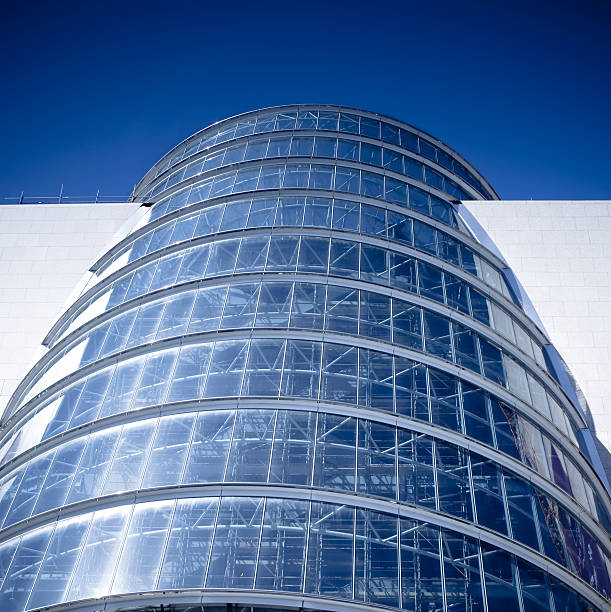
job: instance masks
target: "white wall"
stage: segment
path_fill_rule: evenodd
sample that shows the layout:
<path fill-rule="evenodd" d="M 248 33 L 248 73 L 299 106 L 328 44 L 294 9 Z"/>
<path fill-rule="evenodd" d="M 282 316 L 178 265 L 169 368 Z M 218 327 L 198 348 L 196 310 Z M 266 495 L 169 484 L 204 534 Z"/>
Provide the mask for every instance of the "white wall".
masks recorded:
<path fill-rule="evenodd" d="M 525 288 L 554 344 L 567 363 L 588 401 L 599 440 L 611 451 L 611 201 L 479 201 L 464 203 L 494 241 Z"/>
<path fill-rule="evenodd" d="M 140 205 L 128 203 L 108 204 L 72 204 L 0 205 L 0 416 L 15 387 L 35 362 L 44 352 L 41 342 L 85 273 L 94 262 L 115 240 L 114 236 L 119 231 L 123 234 L 128 217 L 138 218 L 136 212 Z"/>

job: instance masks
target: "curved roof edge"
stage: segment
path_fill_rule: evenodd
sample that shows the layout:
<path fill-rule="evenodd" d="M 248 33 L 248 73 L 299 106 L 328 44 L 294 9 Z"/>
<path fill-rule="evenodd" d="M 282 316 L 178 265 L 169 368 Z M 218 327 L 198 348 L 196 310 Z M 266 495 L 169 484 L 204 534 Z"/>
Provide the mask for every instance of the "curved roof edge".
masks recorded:
<path fill-rule="evenodd" d="M 214 122 L 192 134 L 178 143 L 157 160 L 134 187 L 132 194 L 136 192 L 159 163 L 183 145 L 212 128 L 218 127 L 235 120 L 268 111 L 276 111 L 293 109 L 298 110 L 320 109 L 327 110 L 356 112 L 377 119 L 388 120 L 420 136 L 424 137 L 450 154 L 459 161 L 482 182 L 486 189 L 495 196 L 494 199 L 501 199 L 496 191 L 482 173 L 462 155 L 446 143 L 427 132 L 402 120 L 377 112 L 350 106 L 324 103 L 298 103 L 294 104 L 277 105 L 250 110 Z"/>

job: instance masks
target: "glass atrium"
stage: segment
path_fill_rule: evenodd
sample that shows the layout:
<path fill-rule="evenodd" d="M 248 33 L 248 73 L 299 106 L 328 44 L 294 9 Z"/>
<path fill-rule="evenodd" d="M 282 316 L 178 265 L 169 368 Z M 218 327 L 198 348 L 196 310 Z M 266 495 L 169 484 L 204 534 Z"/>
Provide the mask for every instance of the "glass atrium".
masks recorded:
<path fill-rule="evenodd" d="M 93 278 L 47 334 L 47 353 L 25 377 L 9 403 L 0 432 L 0 610 L 139 610 L 184 612 L 401 609 L 415 612 L 578 611 L 611 609 L 611 500 L 583 445 L 584 418 L 559 377 L 547 337 L 525 313 L 503 261 L 476 240 L 458 212 L 457 200 L 499 199 L 478 171 L 443 143 L 406 124 L 373 113 L 331 106 L 288 106 L 251 112 L 216 123 L 184 141 L 161 159 L 136 186 L 132 199 L 143 204 L 140 222 L 93 265 Z"/>

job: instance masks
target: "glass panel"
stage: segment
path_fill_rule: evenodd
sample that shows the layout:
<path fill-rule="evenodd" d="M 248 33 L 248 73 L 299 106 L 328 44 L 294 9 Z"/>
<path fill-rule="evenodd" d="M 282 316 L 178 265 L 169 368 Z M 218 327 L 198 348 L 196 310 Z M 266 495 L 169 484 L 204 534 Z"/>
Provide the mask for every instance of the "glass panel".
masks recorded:
<path fill-rule="evenodd" d="M 269 482 L 276 483 L 303 485 L 310 485 L 312 477 L 312 466 L 314 451 L 314 443 L 316 423 L 316 414 L 309 412 L 278 411 L 276 427 L 271 460 Z"/>
<path fill-rule="evenodd" d="M 282 197 L 278 203 L 278 209 L 275 220 L 275 224 L 281 226 L 289 226 L 300 227 L 303 223 L 305 198 L 290 198 Z"/>
<path fill-rule="evenodd" d="M 380 167 L 382 166 L 382 150 L 380 146 L 370 144 L 362 142 L 361 145 L 361 150 L 360 159 L 362 163 L 363 163 Z"/>
<path fill-rule="evenodd" d="M 234 202 L 225 206 L 225 208 L 221 224 L 219 231 L 228 231 L 245 228 L 250 206 L 250 202 L 247 200 L 243 201 Z"/>
<path fill-rule="evenodd" d="M 397 521 L 395 517 L 367 510 L 358 509 L 356 520 L 355 557 L 355 598 L 370 603 L 399 607 L 399 578 Z"/>
<path fill-rule="evenodd" d="M 70 423 L 71 428 L 93 420 L 96 416 L 104 398 L 114 369 L 110 368 L 92 376 L 87 381 L 79 399 Z"/>
<path fill-rule="evenodd" d="M 162 301 L 143 306 L 139 310 L 126 345 L 127 348 L 149 342 L 155 338 L 160 319 L 165 305 Z"/>
<path fill-rule="evenodd" d="M 385 177 L 385 198 L 389 201 L 403 206 L 407 206 L 407 185 L 403 182 L 390 177 Z"/>
<path fill-rule="evenodd" d="M 430 226 L 423 223 L 415 219 L 413 223 L 414 237 L 414 244 L 416 248 L 420 249 L 433 254 L 436 254 L 436 230 Z"/>
<path fill-rule="evenodd" d="M 360 204 L 340 201 L 335 201 L 333 207 L 333 228 L 338 230 L 353 231 L 358 231 L 359 225 L 359 205 Z"/>
<path fill-rule="evenodd" d="M 62 505 L 72 482 L 82 452 L 87 439 L 82 439 L 69 443 L 61 447 L 56 451 L 55 456 L 48 473 L 44 485 L 44 494 L 39 497 L 34 510 L 34 515 L 53 508 L 57 508 Z"/>
<path fill-rule="evenodd" d="M 336 168 L 335 185 L 335 189 L 340 192 L 357 194 L 359 193 L 360 177 L 360 173 L 358 170 L 337 166 Z"/>
<path fill-rule="evenodd" d="M 114 448 L 120 432 L 120 427 L 91 435 L 82 456 L 79 467 L 76 473 L 69 493 L 66 500 L 68 504 L 94 497 L 98 495 L 104 483 L 112 459 Z"/>
<path fill-rule="evenodd" d="M 284 157 L 288 156 L 290 144 L 290 137 L 276 137 L 270 139 L 267 155 L 268 158 L 279 157 Z"/>
<path fill-rule="evenodd" d="M 371 351 L 364 349 L 359 349 L 359 404 L 388 411 L 393 411 L 393 379 L 392 356 L 375 351 Z"/>
<path fill-rule="evenodd" d="M 417 434 L 403 429 L 397 429 L 398 464 L 398 485 L 399 499 L 403 502 L 414 504 L 434 509 L 436 507 L 435 476 L 433 468 L 433 445 L 431 439 L 421 434 Z"/>
<path fill-rule="evenodd" d="M 329 270 L 329 274 L 357 278 L 359 273 L 359 243 L 331 239 L 331 246 Z"/>
<path fill-rule="evenodd" d="M 139 504 L 135 506 L 121 554 L 111 592 L 116 593 L 123 593 L 133 591 L 150 591 L 154 589 L 170 519 L 174 508 L 174 501 L 155 501 L 149 503 Z"/>
<path fill-rule="evenodd" d="M 515 584 L 515 569 L 513 559 L 511 555 L 482 542 L 481 544 L 486 586 L 486 590 L 489 604 L 500 610 L 515 610 L 519 609 L 518 593 L 517 584 Z"/>
<path fill-rule="evenodd" d="M 380 122 L 376 120 L 365 117 L 361 117 L 360 126 L 360 131 L 361 135 L 372 138 L 376 139 L 380 139 Z"/>
<path fill-rule="evenodd" d="M 400 519 L 401 565 L 401 590 L 403 597 L 403 608 L 416 611 L 438 609 L 440 601 L 443 601 L 443 592 L 439 554 L 439 529 L 410 520 Z"/>
<path fill-rule="evenodd" d="M 443 531 L 442 536 L 442 543 L 444 562 L 444 577 L 449 610 L 459 610 L 473 612 L 481 611 L 485 609 L 480 573 L 478 548 L 476 544 L 469 538 L 452 531 Z"/>
<path fill-rule="evenodd" d="M 314 503 L 311 510 L 305 591 L 309 593 L 333 596 L 352 600 L 353 594 L 353 565 L 354 509 L 346 506 L 337 506 Z"/>
<path fill-rule="evenodd" d="M 362 420 L 359 420 L 358 429 L 358 459 L 357 463 L 358 475 L 357 485 L 359 492 L 389 498 L 394 500 L 396 496 L 395 457 L 395 428 L 388 426 Z"/>
<path fill-rule="evenodd" d="M 102 493 L 104 495 L 121 491 L 136 489 L 140 481 L 151 440 L 157 423 L 157 419 L 124 425 Z"/>
<path fill-rule="evenodd" d="M 201 397 L 205 378 L 212 349 L 211 345 L 208 344 L 204 345 L 182 347 L 173 375 L 172 381 L 167 400 L 168 402 L 183 401 L 194 399 Z"/>
<path fill-rule="evenodd" d="M 260 284 L 243 284 L 230 286 L 223 314 L 221 325 L 221 329 L 252 327 L 259 295 Z"/>
<path fill-rule="evenodd" d="M 269 254 L 266 266 L 266 271 L 295 271 L 297 263 L 297 256 L 299 248 L 299 238 L 295 236 L 272 236 L 269 249 Z"/>
<path fill-rule="evenodd" d="M 252 236 L 242 240 L 242 242 L 235 269 L 235 273 L 246 272 L 258 272 L 263 270 L 265 266 L 265 261 L 267 257 L 267 250 L 269 246 L 269 236 Z"/>
<path fill-rule="evenodd" d="M 337 140 L 333 138 L 326 138 L 316 137 L 315 145 L 314 150 L 314 156 L 317 157 L 335 158 L 336 154 Z"/>
<path fill-rule="evenodd" d="M 304 271 L 316 273 L 326 273 L 329 254 L 329 240 L 324 238 L 316 238 L 304 236 L 301 241 L 301 246 L 299 254 L 299 258 L 298 271 Z"/>
<path fill-rule="evenodd" d="M 290 150 L 290 156 L 303 157 L 311 157 L 313 153 L 314 139 L 313 137 L 303 137 L 293 137 L 292 140 Z"/>
<path fill-rule="evenodd" d="M 428 311 L 424 311 L 424 334 L 426 349 L 427 352 L 452 362 L 452 354 L 450 325 L 449 320 L 444 317 Z"/>
<path fill-rule="evenodd" d="M 335 489 L 341 489 L 351 491 L 355 490 L 356 435 L 356 419 L 343 417 L 323 413 L 319 414 L 314 475 L 314 486 Z"/>
<path fill-rule="evenodd" d="M 319 112 L 318 127 L 319 130 L 325 130 L 338 131 L 338 125 L 339 113 L 335 112 L 321 111 Z"/>
<path fill-rule="evenodd" d="M 223 498 L 221 502 L 210 559 L 205 588 L 241 588 L 252 589 L 254 585 L 255 567 L 263 513 L 263 499 L 257 498 Z"/>
<path fill-rule="evenodd" d="M 352 404 L 356 404 L 357 348 L 328 344 L 325 347 L 324 358 L 322 372 L 322 383 L 321 398 L 333 401 L 338 401 Z"/>
<path fill-rule="evenodd" d="M 42 489 L 42 485 L 53 458 L 53 452 L 33 460 L 28 464 L 5 521 L 4 526 L 13 524 L 30 516 L 35 503 Z"/>
<path fill-rule="evenodd" d="M 91 525 L 76 568 L 71 583 L 66 599 L 83 599 L 89 597 L 97 597 L 108 592 L 119 553 L 126 521 L 131 510 L 131 506 L 126 506 L 96 512 L 93 517 Z"/>
<path fill-rule="evenodd" d="M 180 415 L 161 418 L 159 424 L 146 470 L 141 487 L 146 488 L 158 486 L 179 484 L 187 451 L 190 443 L 195 415 Z"/>
<path fill-rule="evenodd" d="M 360 315 L 359 334 L 365 336 L 375 338 L 389 342 L 391 339 L 391 327 L 390 298 L 369 292 L 360 291 Z"/>
<path fill-rule="evenodd" d="M 426 370 L 425 366 L 413 362 L 405 358 L 395 357 L 395 376 L 396 410 L 398 413 L 428 421 L 430 420 L 427 395 Z"/>
<path fill-rule="evenodd" d="M 186 294 L 174 296 L 167 302 L 162 316 L 160 322 L 156 337 L 157 339 L 180 336 L 186 332 L 187 326 L 195 297 L 195 292 L 190 292 Z"/>
<path fill-rule="evenodd" d="M 269 227 L 273 225 L 276 212 L 277 199 L 257 199 L 252 201 L 248 219 L 247 227 Z"/>
<path fill-rule="evenodd" d="M 359 133 L 359 116 L 350 114 L 342 112 L 340 115 L 339 126 L 339 131 L 342 132 L 357 134 Z"/>
<path fill-rule="evenodd" d="M 295 129 L 296 121 L 296 117 L 297 113 L 293 112 L 287 113 L 280 113 L 277 115 L 275 128 L 277 131 L 286 130 L 290 130 Z"/>
<path fill-rule="evenodd" d="M 386 142 L 397 145 L 400 145 L 400 129 L 396 126 L 389 124 L 385 122 L 381 122 L 381 137 L 384 142 Z"/>
<path fill-rule="evenodd" d="M 432 422 L 455 431 L 462 431 L 462 427 L 460 415 L 458 383 L 457 378 L 442 371 L 430 368 L 429 371 L 429 381 L 431 401 L 431 408 Z"/>
<path fill-rule="evenodd" d="M 325 320 L 325 329 L 347 333 L 358 334 L 359 291 L 330 286 L 327 289 L 327 304 Z"/>
<path fill-rule="evenodd" d="M 261 190 L 266 189 L 277 189 L 281 187 L 285 168 L 282 166 L 262 166 L 257 189 Z"/>
<path fill-rule="evenodd" d="M 368 172 L 362 171 L 361 175 L 362 177 L 361 191 L 362 195 L 377 198 L 384 198 L 384 177 L 380 175 Z"/>
<path fill-rule="evenodd" d="M 65 589 L 68 583 L 81 548 L 81 543 L 90 519 L 90 515 L 60 522 L 52 537 L 45 555 L 45 558 L 35 583 L 27 606 L 29 609 L 51 605 L 62 602 Z"/>
<path fill-rule="evenodd" d="M 375 207 L 366 205 L 362 205 L 361 210 L 361 232 L 369 235 L 386 237 L 386 212 L 382 209 Z"/>
<path fill-rule="evenodd" d="M 421 308 L 400 300 L 392 299 L 392 306 L 393 341 L 398 344 L 418 350 L 423 350 L 423 340 L 421 316 L 422 309 Z"/>
<path fill-rule="evenodd" d="M 288 326 L 292 293 L 292 285 L 287 283 L 268 283 L 262 284 L 261 292 L 257 309 L 255 327 L 271 327 L 276 328 Z"/>
<path fill-rule="evenodd" d="M 446 302 L 449 307 L 457 310 L 469 316 L 468 290 L 467 286 L 464 282 L 453 275 L 444 272 L 445 289 L 446 295 Z"/>
<path fill-rule="evenodd" d="M 461 382 L 465 431 L 467 435 L 473 437 L 490 446 L 493 446 L 491 426 L 489 417 L 486 397 L 485 393 L 481 391 L 477 388 L 465 382 Z"/>
<path fill-rule="evenodd" d="M 208 374 L 204 397 L 221 397 L 236 396 L 240 393 L 243 371 L 245 364 L 248 344 L 243 341 L 229 341 L 216 343 Z"/>
<path fill-rule="evenodd" d="M 224 274 L 231 274 L 234 268 L 240 240 L 230 240 L 213 244 L 206 270 L 206 277 Z"/>
<path fill-rule="evenodd" d="M 444 298 L 442 278 L 442 271 L 424 262 L 418 261 L 419 288 L 421 295 L 442 303 L 444 302 Z"/>
<path fill-rule="evenodd" d="M 331 216 L 332 208 L 331 204 L 332 200 L 325 198 L 307 198 L 303 226 L 310 226 L 324 228 L 330 227 L 331 223 Z"/>
<path fill-rule="evenodd" d="M 267 479 L 275 419 L 275 412 L 267 410 L 244 410 L 238 412 L 229 457 L 225 482 L 266 482 Z"/>
<path fill-rule="evenodd" d="M 213 529 L 218 506 L 218 500 L 203 498 L 195 500 L 178 500 L 170 531 L 169 537 L 157 588 L 165 589 L 197 588 L 203 586 Z"/>
<path fill-rule="evenodd" d="M 29 595 L 33 583 L 38 573 L 44 553 L 52 533 L 53 527 L 48 527 L 26 535 L 22 538 L 3 583 L 3 587 L 0 593 L 0 609 L 7 610 L 23 610 Z"/>
<path fill-rule="evenodd" d="M 280 500 L 268 499 L 266 504 L 257 569 L 255 588 L 266 590 L 302 592 L 306 538 L 306 525 L 308 517 L 308 502 L 293 500 Z"/>
<path fill-rule="evenodd" d="M 474 486 L 474 494 L 478 523 L 496 531 L 506 534 L 508 530 L 505 515 L 505 510 L 502 497 L 501 475 L 499 467 L 487 460 L 473 453 L 471 463 L 472 474 Z"/>
<path fill-rule="evenodd" d="M 322 347 L 321 343 L 288 340 L 287 344 L 284 370 L 281 391 L 282 395 L 311 398 L 317 399 L 319 391 L 319 378 Z"/>
<path fill-rule="evenodd" d="M 380 248 L 364 245 L 361 245 L 360 272 L 360 276 L 362 280 L 368 280 L 374 282 L 379 282 L 388 283 L 389 279 L 388 276 L 389 272 L 388 267 L 388 252 Z"/>
<path fill-rule="evenodd" d="M 185 471 L 183 482 L 188 483 L 222 482 L 224 475 L 228 451 L 234 425 L 235 411 L 214 411 L 200 413 L 197 418 Z"/>
<path fill-rule="evenodd" d="M 203 289 L 198 292 L 194 305 L 188 330 L 191 333 L 213 330 L 218 328 L 222 311 L 225 301 L 227 291 L 227 287 L 217 287 L 209 289 Z"/>
<path fill-rule="evenodd" d="M 412 258 L 400 254 L 392 253 L 391 258 L 390 280 L 392 287 L 412 293 L 417 293 L 416 261 Z"/>
<path fill-rule="evenodd" d="M 456 363 L 476 372 L 481 372 L 477 347 L 477 340 L 476 335 L 472 330 L 465 328 L 457 323 L 453 323 L 453 332 Z"/>
<path fill-rule="evenodd" d="M 133 408 L 135 409 L 144 406 L 149 406 L 162 403 L 165 397 L 168 382 L 173 371 L 175 359 L 178 351 L 176 350 L 162 352 L 149 356 L 143 371 L 134 399 Z"/>
<path fill-rule="evenodd" d="M 437 481 L 439 504 L 439 510 L 473 522 L 473 515 L 470 483 L 468 469 L 468 457 L 467 453 L 455 446 L 439 441 L 435 441 L 435 451 L 437 474 Z"/>
<path fill-rule="evenodd" d="M 525 482 L 509 475 L 504 473 L 504 483 L 507 497 L 509 513 L 513 538 L 539 551 L 539 548 L 536 525 L 536 515 L 533 511 L 533 504 L 538 503 L 531 486 Z"/>
<path fill-rule="evenodd" d="M 284 354 L 284 347 L 285 341 L 281 339 L 271 340 L 253 339 L 251 343 L 242 390 L 242 395 L 263 396 L 276 396 L 278 393 Z"/>
<path fill-rule="evenodd" d="M 307 188 L 310 164 L 287 164 L 286 167 L 283 186 L 286 188 Z"/>

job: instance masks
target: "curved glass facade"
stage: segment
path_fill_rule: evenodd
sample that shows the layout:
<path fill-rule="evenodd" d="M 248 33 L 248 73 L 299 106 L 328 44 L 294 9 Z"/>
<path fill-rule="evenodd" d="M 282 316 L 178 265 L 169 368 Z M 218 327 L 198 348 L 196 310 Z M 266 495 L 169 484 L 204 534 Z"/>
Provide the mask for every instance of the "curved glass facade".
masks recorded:
<path fill-rule="evenodd" d="M 611 597 L 610 499 L 579 445 L 579 430 L 586 426 L 546 364 L 544 335 L 513 300 L 498 258 L 472 238 L 451 202 L 455 199 L 496 199 L 496 194 L 477 171 L 444 144 L 405 124 L 367 112 L 324 106 L 298 106 L 257 111 L 218 123 L 186 140 L 157 163 L 136 188 L 132 197 L 149 207 L 142 221 L 95 264 L 91 282 L 48 332 L 46 354 L 25 377 L 9 404 L 0 435 L 0 609 L 20 611 L 52 606 L 96 610 L 119 603 L 132 609 L 218 610 L 231 603 L 234 610 L 362 610 L 381 607 L 418 611 L 554 610 L 560 612 L 609 609 Z"/>

